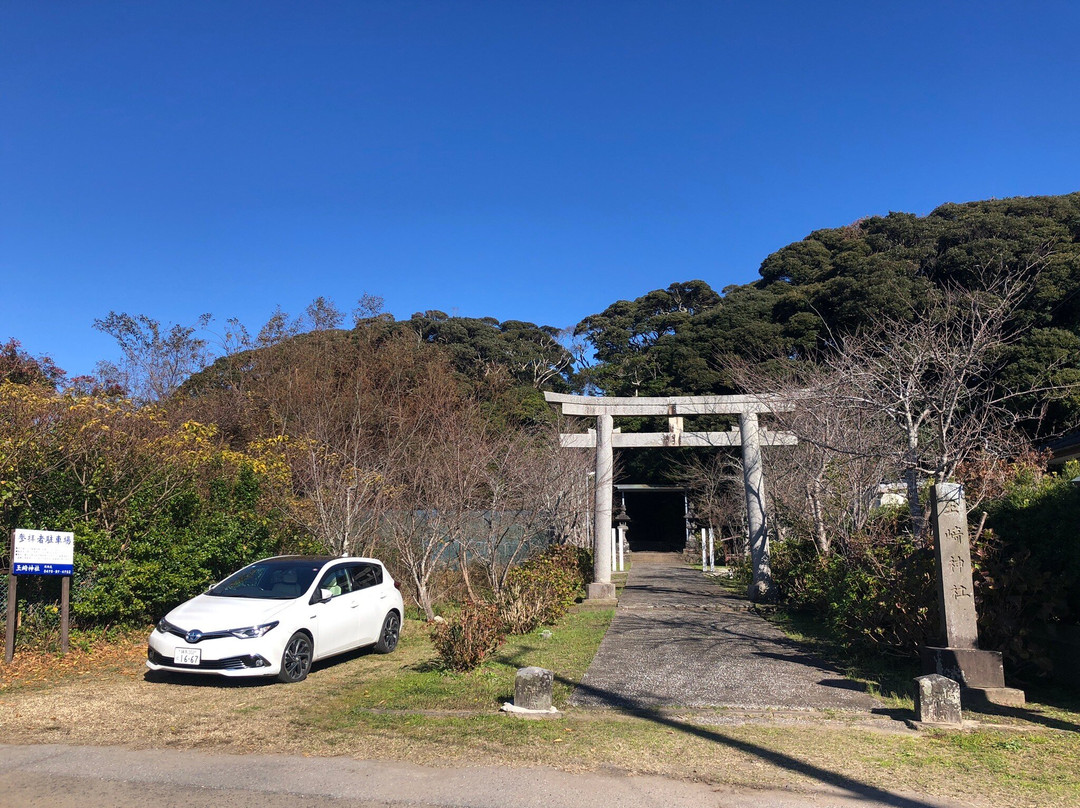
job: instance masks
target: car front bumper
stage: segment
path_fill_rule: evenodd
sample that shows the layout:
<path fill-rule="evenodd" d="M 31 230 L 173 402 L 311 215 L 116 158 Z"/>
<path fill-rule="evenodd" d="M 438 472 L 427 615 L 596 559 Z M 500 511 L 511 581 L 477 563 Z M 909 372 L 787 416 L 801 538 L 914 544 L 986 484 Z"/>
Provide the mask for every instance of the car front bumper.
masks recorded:
<path fill-rule="evenodd" d="M 151 634 L 148 644 L 146 665 L 149 669 L 201 674 L 210 674 L 235 677 L 242 676 L 263 676 L 276 675 L 280 668 L 282 649 L 275 643 L 268 642 L 266 637 L 254 639 L 218 638 L 205 640 L 197 644 L 189 644 L 183 638 L 155 630 Z M 178 664 L 174 659 L 177 648 L 200 648 L 201 659 L 198 665 Z"/>

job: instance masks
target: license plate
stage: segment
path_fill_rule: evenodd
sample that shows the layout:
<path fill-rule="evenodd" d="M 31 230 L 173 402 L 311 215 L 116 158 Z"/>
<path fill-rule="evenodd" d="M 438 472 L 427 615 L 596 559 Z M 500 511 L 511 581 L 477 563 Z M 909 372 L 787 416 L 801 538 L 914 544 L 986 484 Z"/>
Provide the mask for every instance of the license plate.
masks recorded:
<path fill-rule="evenodd" d="M 176 648 L 174 654 L 174 663 L 178 665 L 199 665 L 201 661 L 201 649 Z"/>

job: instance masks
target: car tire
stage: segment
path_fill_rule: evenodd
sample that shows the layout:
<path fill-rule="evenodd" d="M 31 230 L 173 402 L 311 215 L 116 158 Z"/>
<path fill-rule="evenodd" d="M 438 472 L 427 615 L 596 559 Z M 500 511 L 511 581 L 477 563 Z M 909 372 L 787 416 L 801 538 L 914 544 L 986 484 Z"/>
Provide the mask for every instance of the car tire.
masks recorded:
<path fill-rule="evenodd" d="M 385 654 L 393 652 L 397 647 L 400 635 L 401 625 L 401 619 L 396 611 L 390 611 L 385 618 L 380 632 L 379 639 L 374 646 L 375 653 Z"/>
<path fill-rule="evenodd" d="M 313 646 L 311 638 L 304 632 L 300 631 L 292 635 L 286 645 L 282 655 L 281 666 L 277 678 L 281 683 L 294 683 L 299 682 L 306 678 L 311 669 L 313 657 Z"/>

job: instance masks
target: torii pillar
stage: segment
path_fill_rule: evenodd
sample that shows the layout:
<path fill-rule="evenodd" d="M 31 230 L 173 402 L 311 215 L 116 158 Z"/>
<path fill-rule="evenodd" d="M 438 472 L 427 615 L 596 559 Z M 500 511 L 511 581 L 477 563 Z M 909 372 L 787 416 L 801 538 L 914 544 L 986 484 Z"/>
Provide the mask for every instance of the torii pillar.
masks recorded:
<path fill-rule="evenodd" d="M 752 602 L 768 602 L 775 599 L 775 588 L 772 581 L 766 511 L 766 498 L 763 474 L 758 414 L 753 412 L 739 413 L 739 429 L 740 433 L 749 543 L 753 574 L 753 579 L 749 587 L 748 596 Z"/>
<path fill-rule="evenodd" d="M 587 596 L 590 601 L 615 599 L 615 587 L 611 580 L 611 547 L 613 471 L 613 417 L 609 414 L 601 414 L 597 416 L 596 437 L 596 456 L 594 527 L 594 581 L 587 586 Z"/>

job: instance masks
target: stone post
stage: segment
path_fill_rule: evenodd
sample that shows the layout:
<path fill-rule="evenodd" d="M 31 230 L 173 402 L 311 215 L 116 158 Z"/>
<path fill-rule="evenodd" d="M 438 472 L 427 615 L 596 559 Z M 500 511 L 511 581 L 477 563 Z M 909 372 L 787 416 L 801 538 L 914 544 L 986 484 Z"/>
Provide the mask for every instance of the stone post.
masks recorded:
<path fill-rule="evenodd" d="M 771 572 L 765 503 L 765 491 L 763 479 L 758 417 L 756 413 L 742 413 L 739 417 L 743 470 L 753 579 L 749 587 L 748 594 L 752 602 L 768 602 L 774 599 L 775 595 Z"/>
<path fill-rule="evenodd" d="M 594 524 L 594 582 L 589 584 L 587 594 L 589 600 L 606 600 L 615 598 L 615 588 L 611 581 L 612 554 L 611 549 L 612 523 L 613 452 L 612 442 L 613 419 L 610 414 L 597 415 L 596 440 L 596 462 Z"/>
<path fill-rule="evenodd" d="M 945 643 L 949 648 L 972 649 L 978 648 L 978 636 L 966 506 L 961 486 L 957 484 L 940 484 L 935 486 L 932 502 L 932 520 L 935 534 L 939 606 Z"/>
<path fill-rule="evenodd" d="M 552 671 L 537 667 L 528 667 L 517 670 L 515 678 L 514 706 L 522 710 L 535 711 L 550 711 L 552 707 L 553 677 Z"/>
<path fill-rule="evenodd" d="M 962 724 L 961 697 L 960 686 L 953 680 L 938 674 L 931 674 L 915 678 L 916 687 L 914 701 L 916 720 L 923 723 L 941 724 L 957 726 Z"/>
<path fill-rule="evenodd" d="M 935 539 L 939 609 L 945 647 L 926 647 L 922 649 L 923 668 L 926 673 L 943 675 L 957 682 L 963 689 L 969 699 L 1010 706 L 1023 706 L 1025 699 L 1023 691 L 1005 687 L 1002 659 L 1000 652 L 979 650 L 978 635 L 966 507 L 960 484 L 943 483 L 934 485 L 931 504 L 932 522 Z"/>

